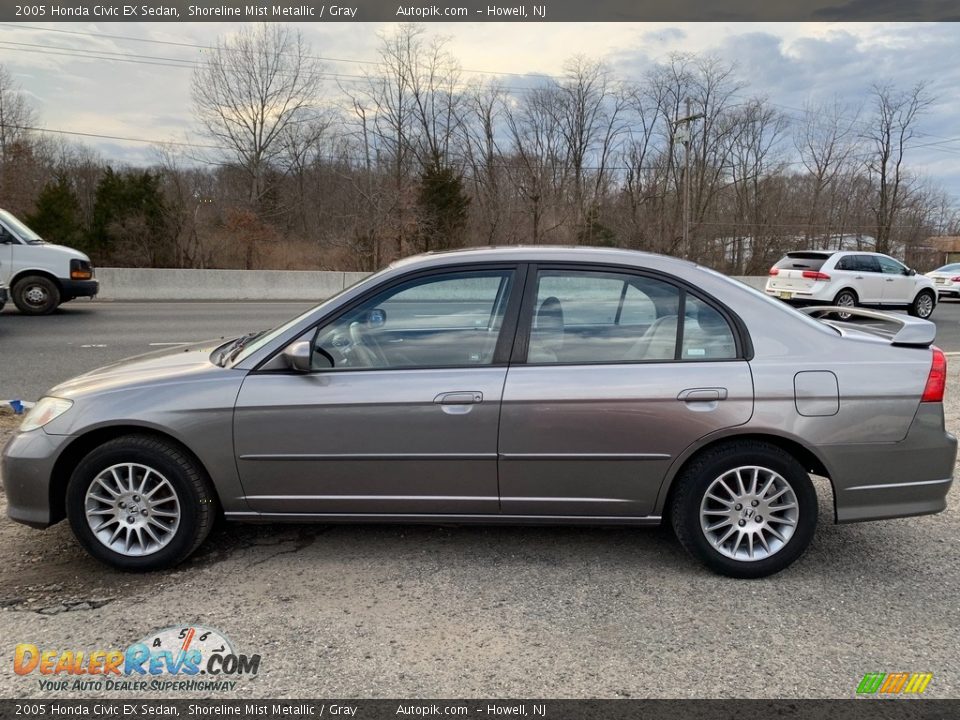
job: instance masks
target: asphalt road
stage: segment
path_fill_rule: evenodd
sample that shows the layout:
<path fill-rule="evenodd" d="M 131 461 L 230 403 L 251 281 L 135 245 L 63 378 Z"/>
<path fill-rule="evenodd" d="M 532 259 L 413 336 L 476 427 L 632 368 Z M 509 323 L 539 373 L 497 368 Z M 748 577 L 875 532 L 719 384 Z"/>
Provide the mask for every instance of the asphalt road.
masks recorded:
<path fill-rule="evenodd" d="M 123 358 L 157 350 L 179 343 L 234 336 L 275 326 L 308 308 L 310 303 L 193 302 L 171 303 L 132 303 L 77 300 L 62 307 L 50 317 L 29 317 L 21 315 L 10 305 L 0 316 L 0 401 L 11 399 L 35 400 L 51 387 L 69 378 Z M 932 318 L 938 326 L 937 344 L 947 352 L 960 352 L 960 301 L 948 300 L 939 305 Z"/>
<path fill-rule="evenodd" d="M 177 343 L 192 342 L 221 337 L 229 338 L 275 326 L 307 309 L 311 303 L 215 303 L 132 303 L 77 300 L 63 306 L 50 316 L 40 317 L 23 316 L 9 305 L 0 316 L 0 400 L 13 399 L 35 400 L 51 387 L 71 377 L 124 358 L 163 349 Z"/>

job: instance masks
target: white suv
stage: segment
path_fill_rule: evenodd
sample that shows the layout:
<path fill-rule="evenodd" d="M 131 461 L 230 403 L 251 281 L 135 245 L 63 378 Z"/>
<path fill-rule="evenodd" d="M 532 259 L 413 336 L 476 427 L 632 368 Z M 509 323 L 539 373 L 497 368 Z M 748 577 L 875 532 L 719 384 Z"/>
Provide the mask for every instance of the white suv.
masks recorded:
<path fill-rule="evenodd" d="M 765 289 L 767 294 L 791 303 L 805 305 L 824 304 L 845 307 L 865 306 L 906 308 L 911 315 L 927 319 L 936 307 L 937 291 L 933 281 L 886 255 L 868 252 L 797 251 L 788 253 L 770 269 Z"/>

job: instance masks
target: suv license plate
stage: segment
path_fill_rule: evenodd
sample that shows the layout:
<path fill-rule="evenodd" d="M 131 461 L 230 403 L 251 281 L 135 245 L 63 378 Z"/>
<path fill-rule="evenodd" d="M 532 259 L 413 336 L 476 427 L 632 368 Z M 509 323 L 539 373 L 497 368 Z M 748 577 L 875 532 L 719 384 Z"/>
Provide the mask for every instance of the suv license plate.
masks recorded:
<path fill-rule="evenodd" d="M 782 299 L 791 299 L 794 293 L 790 292 L 780 292 L 778 296 Z"/>

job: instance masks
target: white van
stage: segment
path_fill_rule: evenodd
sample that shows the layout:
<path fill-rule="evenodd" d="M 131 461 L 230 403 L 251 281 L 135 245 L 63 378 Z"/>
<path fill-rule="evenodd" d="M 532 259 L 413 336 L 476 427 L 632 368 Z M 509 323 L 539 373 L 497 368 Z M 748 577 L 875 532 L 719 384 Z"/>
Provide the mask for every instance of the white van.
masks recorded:
<path fill-rule="evenodd" d="M 100 289 L 89 257 L 83 253 L 68 247 L 48 243 L 8 211 L 0 209 L 0 287 L 7 285 L 10 297 L 22 313 L 37 315 L 49 314 L 62 303 L 78 297 L 95 297 Z"/>

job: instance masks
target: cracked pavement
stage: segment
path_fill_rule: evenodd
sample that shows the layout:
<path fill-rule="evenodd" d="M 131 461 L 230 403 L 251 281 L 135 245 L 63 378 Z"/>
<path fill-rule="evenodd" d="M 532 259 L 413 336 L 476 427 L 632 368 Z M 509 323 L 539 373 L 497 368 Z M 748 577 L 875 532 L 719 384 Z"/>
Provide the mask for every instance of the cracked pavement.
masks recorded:
<path fill-rule="evenodd" d="M 178 624 L 200 624 L 222 630 L 239 652 L 263 656 L 258 676 L 241 678 L 229 697 L 851 697 L 864 672 L 932 671 L 927 697 L 960 696 L 960 552 L 960 511 L 953 491 L 948 511 L 937 516 L 840 526 L 830 524 L 832 497 L 820 480 L 821 523 L 807 555 L 786 572 L 760 581 L 738 581 L 713 575 L 690 559 L 666 529 L 633 529 L 220 524 L 195 556 L 174 570 L 142 575 L 115 572 L 91 559 L 76 545 L 65 522 L 41 533 L 3 519 L 0 528 L 0 697 L 123 697 L 124 692 L 41 692 L 37 675 L 22 678 L 13 673 L 13 645 L 27 641 L 52 650 L 119 650 L 154 630 Z M 948 428 L 960 431 L 960 390 L 954 367 L 947 404 Z M 12 418 L 0 416 L 0 444 L 13 428 Z M 148 693 L 142 697 L 184 697 L 178 694 Z"/>

